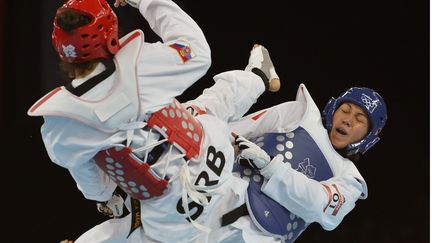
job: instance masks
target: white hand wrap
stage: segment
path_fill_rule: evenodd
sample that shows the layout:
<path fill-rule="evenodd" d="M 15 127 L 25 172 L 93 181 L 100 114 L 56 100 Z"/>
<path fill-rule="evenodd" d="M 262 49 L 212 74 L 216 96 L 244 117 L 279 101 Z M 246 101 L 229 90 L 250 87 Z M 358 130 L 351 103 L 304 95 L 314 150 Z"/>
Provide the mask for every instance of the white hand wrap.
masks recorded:
<path fill-rule="evenodd" d="M 270 163 L 271 159 L 269 155 L 262 149 L 258 146 L 245 138 L 241 136 L 237 136 L 235 139 L 235 144 L 239 147 L 240 153 L 240 157 L 248 160 L 249 164 L 253 167 L 260 170 L 264 168 Z"/>
<path fill-rule="evenodd" d="M 97 203 L 97 207 L 98 211 L 110 217 L 120 217 L 123 213 L 123 207 L 124 201 L 122 197 L 117 195 L 112 195 L 111 199 L 104 203 Z"/>

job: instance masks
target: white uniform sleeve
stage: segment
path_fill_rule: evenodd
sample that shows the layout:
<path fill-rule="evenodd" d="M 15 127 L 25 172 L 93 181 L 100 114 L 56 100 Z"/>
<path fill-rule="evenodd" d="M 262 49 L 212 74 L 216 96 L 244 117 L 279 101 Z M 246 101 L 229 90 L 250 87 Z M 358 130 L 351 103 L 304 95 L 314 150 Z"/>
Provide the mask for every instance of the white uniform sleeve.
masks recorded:
<path fill-rule="evenodd" d="M 154 32 L 161 38 L 164 43 L 184 39 L 188 40 L 194 47 L 205 52 L 209 51 L 209 46 L 202 31 L 196 22 L 175 3 L 170 0 L 142 0 L 140 4 L 139 11 L 147 21 Z"/>
<path fill-rule="evenodd" d="M 355 203 L 361 195 L 363 190 L 362 185 L 355 177 L 348 173 L 337 176 L 325 181 L 319 182 L 308 178 L 303 174 L 292 169 L 289 163 L 273 160 L 270 165 L 261 171 L 264 176 L 269 179 L 262 187 L 263 192 L 289 210 L 309 223 L 314 222 L 318 222 L 326 230 L 332 230 L 338 226 L 345 216 L 355 207 Z"/>
<path fill-rule="evenodd" d="M 264 83 L 260 77 L 251 72 L 236 70 L 232 71 L 226 72 L 214 76 L 215 84 L 211 87 L 204 90 L 202 95 L 191 101 L 188 101 L 188 103 L 196 105 L 201 108 L 204 108 L 207 114 L 213 115 L 224 121 L 229 122 L 235 120 L 237 120 L 245 114 L 256 101 L 259 96 L 265 91 Z"/>
<path fill-rule="evenodd" d="M 202 31 L 192 18 L 188 15 L 173 2 L 169 0 L 142 0 L 139 9 L 141 13 L 147 21 L 154 32 L 160 36 L 163 42 L 149 43 L 145 42 L 140 52 L 137 62 L 137 73 L 142 107 L 145 108 L 145 112 L 155 112 L 173 101 L 171 100 L 180 95 L 206 73 L 211 64 L 211 55 L 209 46 Z"/>
<path fill-rule="evenodd" d="M 105 201 L 110 198 L 116 186 L 114 182 L 100 170 L 96 163 L 91 160 L 100 149 L 105 146 L 104 143 L 108 141 L 107 135 L 101 133 L 70 119 L 59 117 L 54 117 L 50 116 L 45 118 L 45 122 L 42 126 L 41 130 L 42 138 L 49 156 L 53 162 L 65 168 L 67 168 L 77 184 L 79 189 L 87 199 L 99 201 Z"/>
<path fill-rule="evenodd" d="M 195 21 L 176 4 L 169 0 L 142 0 L 139 9 L 144 18 L 145 18 L 154 32 L 161 37 L 163 43 L 145 43 L 140 54 L 138 65 L 138 77 L 140 82 L 143 101 L 153 104 L 157 99 L 157 103 L 163 106 L 170 102 L 172 98 L 178 96 L 199 79 L 206 73 L 211 64 L 211 52 L 208 44 L 202 31 Z M 160 106 L 151 110 L 153 111 L 160 109 Z M 169 100 L 164 99 L 168 96 Z M 162 99 L 157 96 L 163 96 Z"/>

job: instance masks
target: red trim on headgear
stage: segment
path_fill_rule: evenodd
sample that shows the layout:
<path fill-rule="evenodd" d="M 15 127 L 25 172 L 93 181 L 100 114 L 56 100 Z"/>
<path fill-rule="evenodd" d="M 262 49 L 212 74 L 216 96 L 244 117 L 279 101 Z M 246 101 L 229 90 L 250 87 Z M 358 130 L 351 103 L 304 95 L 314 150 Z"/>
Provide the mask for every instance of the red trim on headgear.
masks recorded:
<path fill-rule="evenodd" d="M 108 3 L 104 0 L 70 0 L 58 9 L 56 15 L 68 9 L 76 11 L 92 18 L 90 23 L 70 31 L 63 31 L 57 24 L 57 18 L 53 21 L 54 29 L 52 35 L 52 40 L 54 47 L 59 54 L 61 60 L 70 63 L 77 63 L 89 61 L 99 58 L 111 58 L 119 50 L 118 29 L 118 24 L 117 17 Z"/>

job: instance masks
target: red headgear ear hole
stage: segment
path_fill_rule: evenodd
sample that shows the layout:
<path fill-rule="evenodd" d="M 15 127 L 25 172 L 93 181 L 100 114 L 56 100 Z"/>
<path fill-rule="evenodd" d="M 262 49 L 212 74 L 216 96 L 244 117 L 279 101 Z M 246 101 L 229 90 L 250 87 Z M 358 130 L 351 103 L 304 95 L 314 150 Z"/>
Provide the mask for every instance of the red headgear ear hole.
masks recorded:
<path fill-rule="evenodd" d="M 111 54 L 114 54 L 118 52 L 119 48 L 119 47 L 118 43 L 116 39 L 111 37 L 109 42 L 107 42 L 107 46 L 108 50 Z"/>

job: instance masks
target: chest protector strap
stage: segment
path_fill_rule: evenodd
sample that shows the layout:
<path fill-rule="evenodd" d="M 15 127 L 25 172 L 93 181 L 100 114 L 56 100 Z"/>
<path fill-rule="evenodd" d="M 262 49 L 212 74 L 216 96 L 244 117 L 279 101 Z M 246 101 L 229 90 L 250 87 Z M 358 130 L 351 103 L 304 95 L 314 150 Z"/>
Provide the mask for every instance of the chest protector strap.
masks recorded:
<path fill-rule="evenodd" d="M 182 152 L 185 153 L 185 157 L 189 160 L 199 155 L 201 142 L 203 135 L 203 130 L 199 122 L 175 99 L 170 105 L 153 114 L 148 121 L 148 126 L 157 130 L 163 137 L 168 138 L 168 142 L 173 145 Z"/>
<path fill-rule="evenodd" d="M 98 166 L 127 193 L 132 197 L 139 200 L 145 200 L 163 195 L 169 184 L 168 180 L 165 176 L 161 176 L 153 170 L 149 163 L 141 159 L 132 152 L 137 151 L 146 151 L 145 160 L 148 158 L 149 151 L 156 146 L 161 146 L 159 141 L 154 146 L 146 144 L 143 148 L 133 149 L 120 144 L 99 152 L 94 158 Z M 201 142 L 203 137 L 203 131 L 201 126 L 195 118 L 175 99 L 172 104 L 152 114 L 148 121 L 147 125 L 151 132 L 158 132 L 170 144 L 169 148 L 171 152 L 173 146 L 182 153 L 180 156 L 173 156 L 172 160 L 185 157 L 189 160 L 194 157 L 199 155 Z M 166 168 L 170 161 L 166 161 Z"/>

